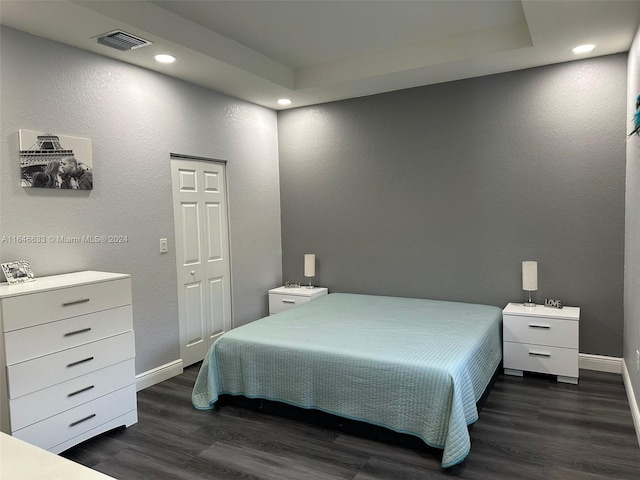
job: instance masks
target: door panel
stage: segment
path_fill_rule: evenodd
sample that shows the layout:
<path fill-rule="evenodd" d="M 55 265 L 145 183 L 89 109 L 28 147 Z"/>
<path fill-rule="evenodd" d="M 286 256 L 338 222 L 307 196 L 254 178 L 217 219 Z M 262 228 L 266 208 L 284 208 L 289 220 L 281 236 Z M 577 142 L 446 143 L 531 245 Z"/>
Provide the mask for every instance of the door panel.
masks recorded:
<path fill-rule="evenodd" d="M 181 223 L 183 243 L 182 256 L 183 254 L 183 266 L 186 266 L 201 263 L 200 254 L 200 233 L 199 220 L 198 203 L 189 202 L 191 203 L 183 202 L 181 205 Z"/>
<path fill-rule="evenodd" d="M 186 344 L 189 346 L 193 346 L 204 340 L 204 324 L 202 287 L 200 282 L 193 283 L 184 285 L 185 308 Z"/>
<path fill-rule="evenodd" d="M 212 313 L 209 334 L 210 337 L 216 337 L 225 332 L 224 318 L 225 316 L 224 287 L 223 278 L 214 278 L 209 281 L 209 289 L 210 309 Z"/>
<path fill-rule="evenodd" d="M 208 251 L 207 260 L 210 261 L 220 260 L 223 258 L 222 249 L 222 240 L 221 236 L 222 226 L 222 221 L 220 209 L 220 205 L 217 203 L 207 203 L 206 207 L 207 229 Z"/>
<path fill-rule="evenodd" d="M 211 171 L 204 171 L 204 188 L 206 192 L 213 193 L 220 193 L 219 182 L 219 176 L 217 172 Z"/>
<path fill-rule="evenodd" d="M 196 179 L 197 172 L 194 170 L 180 169 L 180 182 L 179 187 L 181 192 L 195 192 L 197 187 L 197 177 Z"/>

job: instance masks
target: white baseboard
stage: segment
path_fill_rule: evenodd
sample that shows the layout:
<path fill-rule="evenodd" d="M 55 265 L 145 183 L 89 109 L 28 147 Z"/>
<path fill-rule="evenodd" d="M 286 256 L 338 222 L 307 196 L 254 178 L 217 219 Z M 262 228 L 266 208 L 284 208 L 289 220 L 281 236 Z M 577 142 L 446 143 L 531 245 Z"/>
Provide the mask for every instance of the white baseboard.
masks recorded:
<path fill-rule="evenodd" d="M 626 362 L 622 361 L 623 370 L 622 374 L 631 412 L 639 446 L 640 446 L 640 411 L 636 399 L 627 367 Z"/>
<path fill-rule="evenodd" d="M 136 392 L 144 389 L 180 374 L 183 372 L 183 363 L 182 359 L 178 359 L 178 360 L 165 364 L 143 373 L 136 375 Z"/>
<path fill-rule="evenodd" d="M 613 357 L 580 353 L 579 356 L 579 368 L 589 370 L 613 373 L 622 374 L 623 359 L 618 357 Z"/>

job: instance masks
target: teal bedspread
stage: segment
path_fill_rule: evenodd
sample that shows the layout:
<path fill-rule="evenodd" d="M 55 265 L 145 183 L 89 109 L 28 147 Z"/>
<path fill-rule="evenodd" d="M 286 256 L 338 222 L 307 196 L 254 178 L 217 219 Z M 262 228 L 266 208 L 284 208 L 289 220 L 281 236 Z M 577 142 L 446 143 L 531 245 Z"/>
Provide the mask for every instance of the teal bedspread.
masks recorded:
<path fill-rule="evenodd" d="M 429 445 L 443 450 L 442 466 L 446 468 L 463 461 L 470 451 L 470 439 L 467 427 L 479 418 L 476 405 L 501 360 L 501 309 L 492 306 L 417 299 L 333 293 L 298 307 L 239 327 L 224 334 L 212 346 L 204 360 L 192 393 L 192 404 L 199 409 L 211 409 L 221 393 L 274 400 L 305 408 L 312 408 L 352 419 L 360 420 L 419 437 Z"/>

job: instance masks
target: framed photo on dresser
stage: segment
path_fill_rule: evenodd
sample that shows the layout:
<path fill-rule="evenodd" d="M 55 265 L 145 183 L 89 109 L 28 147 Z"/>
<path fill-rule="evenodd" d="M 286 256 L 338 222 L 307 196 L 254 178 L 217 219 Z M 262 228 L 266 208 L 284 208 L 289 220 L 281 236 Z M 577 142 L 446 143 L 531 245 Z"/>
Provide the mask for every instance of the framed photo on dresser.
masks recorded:
<path fill-rule="evenodd" d="M 17 261 L 11 262 L 1 264 L 2 271 L 9 284 L 15 284 L 27 282 L 35 280 L 35 277 L 31 269 L 29 262 L 25 260 L 21 260 Z"/>

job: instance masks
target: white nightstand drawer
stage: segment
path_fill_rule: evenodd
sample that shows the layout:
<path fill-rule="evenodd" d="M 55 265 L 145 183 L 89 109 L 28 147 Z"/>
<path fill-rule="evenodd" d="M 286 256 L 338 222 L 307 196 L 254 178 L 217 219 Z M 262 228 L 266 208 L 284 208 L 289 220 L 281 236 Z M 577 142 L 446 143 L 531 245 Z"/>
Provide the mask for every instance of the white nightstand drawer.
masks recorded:
<path fill-rule="evenodd" d="M 272 315 L 312 301 L 320 297 L 328 294 L 328 288 L 324 287 L 316 287 L 312 288 L 302 287 L 279 287 L 269 290 L 269 314 Z"/>
<path fill-rule="evenodd" d="M 132 304 L 130 277 L 121 279 L 71 287 L 48 290 L 27 295 L 18 295 L 5 298 L 2 302 L 2 309 L 3 327 L 5 332 L 63 319 Z"/>
<path fill-rule="evenodd" d="M 297 296 L 291 295 L 269 294 L 269 310 L 270 314 L 278 313 L 311 301 L 310 297 Z"/>
<path fill-rule="evenodd" d="M 135 351 L 134 333 L 131 331 L 126 333 L 107 338 L 102 340 L 16 364 L 7 366 L 7 377 L 9 389 L 9 398 L 14 399 L 40 389 L 45 388 L 134 357 Z"/>
<path fill-rule="evenodd" d="M 11 430 L 15 431 L 62 412 L 135 383 L 135 359 L 131 358 L 125 361 L 52 386 L 15 399 L 10 401 L 11 417 Z"/>
<path fill-rule="evenodd" d="M 577 349 L 572 349 L 521 343 L 514 343 L 505 341 L 503 346 L 504 364 L 505 368 L 558 375 L 569 377 L 578 377 L 579 370 L 578 363 L 578 353 Z"/>
<path fill-rule="evenodd" d="M 541 345 L 545 345 L 576 349 L 578 348 L 579 336 L 578 321 L 529 316 L 518 316 L 505 314 L 503 318 L 503 326 L 504 342 L 510 342 L 525 343 Z"/>
<path fill-rule="evenodd" d="M 76 407 L 12 433 L 15 437 L 42 448 L 49 449 L 57 445 L 105 423 L 130 411 L 136 410 L 136 396 L 135 385 L 129 386 Z"/>
<path fill-rule="evenodd" d="M 10 365 L 59 351 L 71 348 L 132 330 L 132 309 L 131 305 L 120 307 L 35 326 L 11 331 L 5 334 L 5 347 L 7 364 Z"/>

